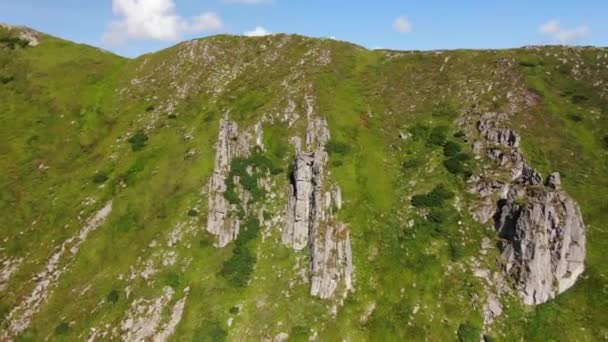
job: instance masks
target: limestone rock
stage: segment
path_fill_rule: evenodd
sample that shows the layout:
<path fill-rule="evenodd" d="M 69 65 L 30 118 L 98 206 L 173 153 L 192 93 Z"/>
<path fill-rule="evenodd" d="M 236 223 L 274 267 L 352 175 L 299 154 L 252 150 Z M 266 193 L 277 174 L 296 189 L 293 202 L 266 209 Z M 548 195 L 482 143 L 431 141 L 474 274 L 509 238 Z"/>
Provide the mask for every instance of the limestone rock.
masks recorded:
<path fill-rule="evenodd" d="M 501 251 L 504 261 L 504 269 L 516 282 L 525 304 L 538 304 L 543 303 L 571 287 L 584 269 L 585 247 L 586 240 L 584 224 L 578 205 L 561 190 L 549 186 L 541 189 L 529 188 L 523 197 L 505 200 L 500 203 L 495 218 L 496 229 L 503 240 Z M 549 177 L 548 183 L 552 184 L 555 178 Z"/>
<path fill-rule="evenodd" d="M 353 288 L 352 283 L 352 254 L 349 233 L 344 224 L 340 223 L 332 224 L 331 223 L 317 228 L 313 235 L 311 250 L 312 255 L 311 260 L 311 295 L 319 297 L 323 299 L 331 298 L 342 281 L 345 290 L 350 292 Z"/>
<path fill-rule="evenodd" d="M 471 178 L 471 192 L 479 194 L 481 201 L 472 211 L 473 216 L 482 223 L 489 221 L 492 212 L 497 233 L 502 240 L 500 246 L 505 272 L 515 283 L 516 287 L 525 304 L 538 304 L 543 303 L 571 287 L 584 269 L 585 247 L 585 229 L 579 206 L 561 189 L 561 179 L 559 173 L 554 173 L 549 176 L 544 184 L 541 174 L 528 164 L 519 148 L 520 138 L 513 130 L 502 126 L 507 119 L 505 114 L 487 113 L 482 115 L 477 125 L 480 135 L 485 139 L 476 144 L 480 156 L 485 148 L 487 159 L 495 162 L 496 169 Z M 498 179 L 500 172 L 510 176 L 510 181 L 505 182 Z"/>
<path fill-rule="evenodd" d="M 341 209 L 343 202 L 341 190 L 337 185 L 325 186 L 324 181 L 327 172 L 325 168 L 328 160 L 328 154 L 324 151 L 324 147 L 330 137 L 329 131 L 325 119 L 314 117 L 311 110 L 308 114 L 309 121 L 306 139 L 306 147 L 313 152 L 296 151 L 295 165 L 290 187 L 282 236 L 282 242 L 295 250 L 300 251 L 309 246 L 310 252 L 311 282 L 310 294 L 325 299 L 334 297 L 337 290 L 341 289 L 344 295 L 353 289 L 352 278 L 353 271 L 352 262 L 352 255 L 349 231 L 346 226 L 335 218 L 335 211 Z"/>
<path fill-rule="evenodd" d="M 226 180 L 230 170 L 231 161 L 235 158 L 249 156 L 251 147 L 256 143 L 251 143 L 254 139 L 249 132 L 239 132 L 238 125 L 229 121 L 227 118 L 220 121 L 220 127 L 218 137 L 215 165 L 213 173 L 209 185 L 209 198 L 207 231 L 217 236 L 217 247 L 224 247 L 238 236 L 240 225 L 239 218 L 231 213 L 233 211 L 230 204 L 223 195 L 226 190 Z M 262 127 L 259 124 L 254 126 L 255 136 L 255 141 L 261 142 Z"/>

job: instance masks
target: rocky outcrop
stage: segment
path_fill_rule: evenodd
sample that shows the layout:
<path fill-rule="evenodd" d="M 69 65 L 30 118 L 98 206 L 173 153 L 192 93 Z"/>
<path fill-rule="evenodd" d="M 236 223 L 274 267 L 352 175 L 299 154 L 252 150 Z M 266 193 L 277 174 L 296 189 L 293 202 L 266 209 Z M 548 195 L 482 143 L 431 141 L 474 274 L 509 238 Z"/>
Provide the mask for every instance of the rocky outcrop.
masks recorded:
<path fill-rule="evenodd" d="M 519 184 L 512 187 L 506 198 L 501 200 L 495 218 L 495 226 L 499 235 L 503 240 L 501 247 L 505 270 L 517 283 L 525 304 L 538 304 L 543 303 L 571 287 L 584 270 L 585 246 L 585 228 L 578 205 L 557 185 L 553 181 L 560 178 L 554 173 L 547 182 L 551 185 L 534 184 L 534 186 L 523 187 Z"/>
<path fill-rule="evenodd" d="M 237 123 L 232 122 L 225 118 L 220 121 L 220 126 L 216 148 L 216 155 L 214 171 L 209 184 L 209 197 L 207 231 L 217 236 L 217 247 L 223 247 L 236 238 L 239 232 L 240 226 L 240 220 L 234 213 L 235 209 L 227 200 L 224 195 L 226 188 L 226 181 L 230 171 L 230 165 L 233 159 L 239 157 L 245 157 L 249 155 L 251 147 L 262 142 L 262 129 L 260 124 L 254 126 L 255 138 L 249 132 L 239 132 Z"/>
<path fill-rule="evenodd" d="M 496 167 L 489 170 L 485 169 L 482 175 L 471 178 L 471 191 L 480 195 L 482 201 L 473 212 L 473 216 L 481 222 L 486 222 L 493 218 L 496 231 L 501 239 L 500 248 L 504 271 L 513 281 L 524 303 L 529 305 L 544 303 L 571 287 L 584 270 L 585 246 L 586 242 L 584 225 L 579 207 L 561 187 L 561 179 L 558 173 L 551 174 L 544 183 L 539 172 L 527 164 L 519 147 L 520 138 L 513 130 L 502 126 L 508 117 L 504 114 L 486 113 L 481 118 L 477 126 L 482 140 L 476 142 L 474 152 L 494 162 Z"/>
<path fill-rule="evenodd" d="M 324 147 L 330 137 L 327 123 L 324 119 L 312 116 L 309 111 L 308 117 L 309 121 L 306 139 L 306 145 L 310 152 L 297 151 L 289 193 L 282 238 L 283 243 L 299 251 L 309 246 L 310 252 L 310 263 L 311 295 L 325 299 L 334 297 L 338 289 L 342 289 L 344 294 L 353 289 L 352 279 L 353 275 L 352 256 L 349 231 L 345 225 L 337 220 L 334 213 L 342 207 L 342 195 L 338 185 L 328 186 L 323 182 L 328 173 L 325 169 L 328 159 Z"/>

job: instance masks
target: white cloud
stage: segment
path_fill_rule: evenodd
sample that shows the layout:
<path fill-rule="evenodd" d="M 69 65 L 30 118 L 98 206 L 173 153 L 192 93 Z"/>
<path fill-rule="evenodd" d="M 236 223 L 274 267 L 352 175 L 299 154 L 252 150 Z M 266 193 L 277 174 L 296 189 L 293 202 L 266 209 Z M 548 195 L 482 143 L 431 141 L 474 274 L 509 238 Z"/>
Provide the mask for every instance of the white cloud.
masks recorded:
<path fill-rule="evenodd" d="M 408 33 L 412 31 L 412 25 L 410 21 L 405 17 L 403 16 L 399 16 L 401 17 L 396 18 L 393 23 L 393 28 L 397 31 L 401 33 Z"/>
<path fill-rule="evenodd" d="M 223 24 L 220 18 L 216 13 L 212 12 L 207 12 L 198 16 L 193 19 L 190 25 L 190 29 L 193 33 L 206 32 L 216 32 L 222 30 Z"/>
<path fill-rule="evenodd" d="M 577 41 L 589 35 L 591 31 L 589 27 L 585 25 L 576 27 L 572 29 L 566 29 L 561 27 L 560 23 L 556 20 L 551 20 L 540 26 L 539 31 L 544 34 L 549 36 L 556 42 L 562 44 L 569 44 Z"/>
<path fill-rule="evenodd" d="M 210 12 L 204 13 L 190 20 L 184 18 L 177 14 L 174 0 L 113 0 L 112 9 L 117 18 L 109 24 L 108 30 L 102 35 L 102 41 L 106 44 L 120 44 L 132 40 L 155 40 L 172 41 L 179 40 L 183 34 L 190 33 L 216 32 L 222 29 L 223 25 L 221 19 L 216 13 Z"/>
<path fill-rule="evenodd" d="M 252 37 L 256 37 L 269 35 L 272 33 L 263 27 L 259 26 L 258 26 L 253 29 L 254 30 L 246 31 L 245 30 L 244 35 L 247 36 Z"/>

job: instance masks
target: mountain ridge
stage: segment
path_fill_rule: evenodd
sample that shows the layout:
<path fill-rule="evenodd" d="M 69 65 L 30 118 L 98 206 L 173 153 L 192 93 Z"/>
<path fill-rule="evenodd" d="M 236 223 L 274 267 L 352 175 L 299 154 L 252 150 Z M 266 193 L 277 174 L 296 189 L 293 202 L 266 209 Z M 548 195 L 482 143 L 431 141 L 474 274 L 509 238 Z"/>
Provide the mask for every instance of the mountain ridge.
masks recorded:
<path fill-rule="evenodd" d="M 351 44 L 292 35 L 251 38 L 228 36 L 192 40 L 131 60 L 93 48 L 45 37 L 35 46 L 0 42 L 0 123 L 0 184 L 5 190 L 0 198 L 1 217 L 0 254 L 2 297 L 0 301 L 1 325 L 7 339 L 177 340 L 236 339 L 296 340 L 451 339 L 484 338 L 545 340 L 549 337 L 588 340 L 605 338 L 603 299 L 595 296 L 606 284 L 602 252 L 607 244 L 605 200 L 608 145 L 608 55 L 604 49 L 551 47 L 530 49 L 421 52 L 372 51 Z M 491 217 L 499 207 L 508 217 L 536 211 L 537 204 L 563 190 L 581 207 L 587 239 L 585 271 L 572 288 L 538 307 L 524 306 L 516 282 L 529 283 L 526 272 L 514 274 L 528 259 L 506 257 L 499 245 L 513 242 L 510 229 L 539 245 L 544 236 L 527 235 L 529 220 L 513 225 L 475 219 L 476 210 Z M 521 197 L 517 182 L 523 154 L 531 174 L 562 174 L 545 185 L 539 175 Z M 104 221 L 91 231 L 86 224 L 103 215 Z M 500 203 L 505 184 L 515 189 Z M 560 231 L 561 221 L 543 227 Z M 220 225 L 209 219 L 218 213 Z"/>

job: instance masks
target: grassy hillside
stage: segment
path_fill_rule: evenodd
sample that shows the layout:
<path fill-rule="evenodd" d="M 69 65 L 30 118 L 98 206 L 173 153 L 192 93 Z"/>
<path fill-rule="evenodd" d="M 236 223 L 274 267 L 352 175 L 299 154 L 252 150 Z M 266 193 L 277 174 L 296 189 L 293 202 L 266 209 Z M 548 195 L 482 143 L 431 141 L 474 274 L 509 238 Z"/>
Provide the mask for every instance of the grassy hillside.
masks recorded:
<path fill-rule="evenodd" d="M 494 51 L 449 51 L 423 52 L 371 51 L 340 41 L 283 35 L 252 38 L 219 36 L 181 43 L 167 50 L 130 60 L 90 47 L 39 34 L 37 47 L 19 43 L 19 29 L 0 29 L 0 265 L 4 279 L 0 277 L 0 330 L 9 328 L 11 311 L 31 294 L 53 254 L 65 240 L 77 236 L 91 215 L 112 200 L 112 211 L 101 227 L 89 234 L 77 250 L 62 255 L 57 279 L 52 280 L 28 327 L 17 335 L 19 340 L 82 340 L 92 336 L 100 340 L 136 339 L 133 326 L 170 327 L 173 313 L 178 313 L 171 341 L 267 340 L 286 332 L 293 341 L 317 340 L 476 340 L 484 327 L 482 314 L 487 284 L 473 273 L 476 267 L 498 272 L 497 248 L 481 249 L 482 238 L 498 241 L 492 225 L 479 225 L 468 212 L 477 198 L 467 191 L 467 178 L 484 164 L 474 159 L 461 120 L 465 113 L 513 110 L 512 127 L 521 134 L 527 159 L 544 174 L 561 171 L 565 188 L 581 206 L 587 227 L 588 245 L 587 270 L 576 286 L 551 302 L 535 307 L 523 306 L 513 294 L 504 294 L 504 314 L 483 332 L 496 340 L 600 340 L 608 338 L 605 289 L 608 284 L 603 254 L 608 242 L 608 49 L 547 47 Z M 351 230 L 355 272 L 355 291 L 342 303 L 311 298 L 305 273 L 308 266 L 307 251 L 295 253 L 281 243 L 281 231 L 291 164 L 295 153 L 289 137 L 304 137 L 307 107 L 311 98 L 316 115 L 327 118 L 332 137 L 328 147 L 331 177 L 341 186 L 345 202 L 339 216 Z M 270 186 L 259 201 L 264 207 L 263 223 L 249 213 L 247 234 L 225 248 L 214 248 L 212 235 L 206 234 L 208 183 L 212 173 L 220 118 L 227 115 L 244 129 L 262 120 L 265 150 L 261 152 L 273 166 Z M 228 260 L 238 260 L 245 249 L 251 256 L 241 263 L 252 273 L 237 283 L 223 271 Z"/>

